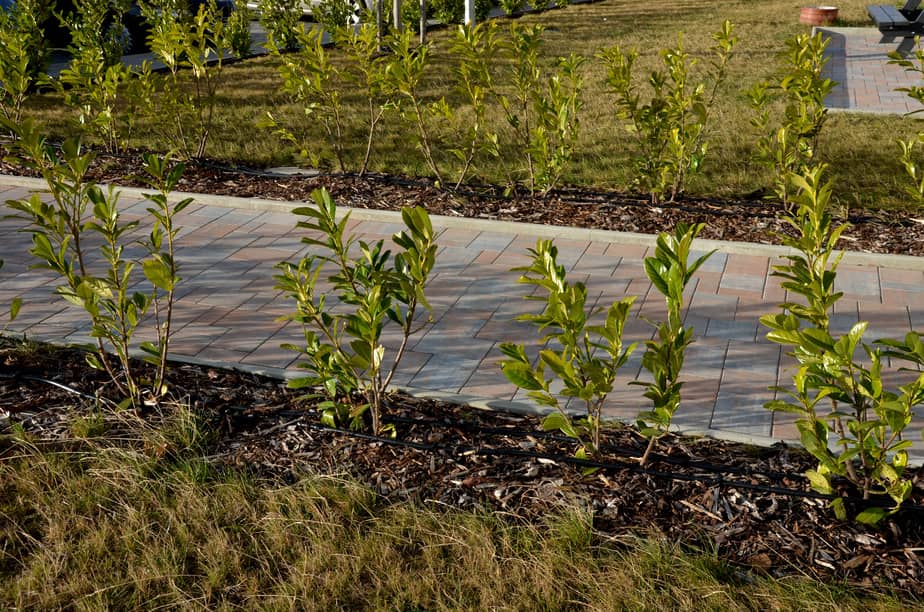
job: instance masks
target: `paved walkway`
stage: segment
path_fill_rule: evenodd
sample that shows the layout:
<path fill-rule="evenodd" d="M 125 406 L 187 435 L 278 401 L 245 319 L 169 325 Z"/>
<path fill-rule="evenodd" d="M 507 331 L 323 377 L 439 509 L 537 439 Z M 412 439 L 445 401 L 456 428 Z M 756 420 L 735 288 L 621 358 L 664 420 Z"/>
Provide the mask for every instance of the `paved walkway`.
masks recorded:
<path fill-rule="evenodd" d="M 650 287 L 641 262 L 654 249 L 652 236 L 479 220 L 434 217 L 434 225 L 442 232 L 435 272 L 428 291 L 436 322 L 414 339 L 395 384 L 416 393 L 453 398 L 495 408 L 527 408 L 532 404 L 500 374 L 498 344 L 502 341 L 536 342 L 537 334 L 528 325 L 512 321 L 517 314 L 539 311 L 539 302 L 523 300 L 529 286 L 518 285 L 510 268 L 527 262 L 526 250 L 540 237 L 554 238 L 570 279 L 586 281 L 592 301 L 603 306 L 626 295 L 639 296 L 626 337 L 639 342 L 652 336 L 652 329 L 639 315 L 658 318 L 665 312 L 662 297 Z M 306 254 L 289 203 L 196 195 L 196 203 L 182 213 L 179 258 L 183 279 L 175 317 L 174 357 L 277 374 L 294 372 L 295 353 L 280 348 L 280 343 L 300 341 L 297 325 L 276 320 L 293 308 L 273 287 L 274 264 Z M 792 361 L 765 338 L 757 317 L 773 311 L 785 295 L 768 272 L 783 250 L 770 246 L 701 241 L 698 249 L 720 248 L 699 272 L 689 292 L 687 323 L 694 325 L 698 337 L 686 356 L 684 402 L 675 420 L 682 430 L 767 443 L 798 438 L 791 419 L 761 407 L 773 395 L 768 386 L 787 383 Z M 838 273 L 838 288 L 846 293 L 837 306 L 836 325 L 842 331 L 861 319 L 870 321 L 869 338 L 903 336 L 910 328 L 924 328 L 924 258 L 848 254 Z M 88 342 L 88 329 L 79 312 L 53 296 L 54 278 L 40 270 L 27 270 L 29 239 L 20 220 L 0 219 L 0 255 L 7 263 L 0 275 L 0 306 L 19 296 L 26 301 L 20 316 L 7 330 L 37 339 L 68 343 Z M 605 412 L 610 417 L 630 420 L 647 405 L 640 388 L 625 384 L 641 375 L 639 349 L 625 368 Z M 367 240 L 387 239 L 402 226 L 396 213 L 355 210 L 350 228 Z M 22 198 L 38 181 L 0 176 L 0 200 Z M 124 189 L 122 200 L 127 218 L 143 217 L 145 205 L 138 190 Z"/>
<path fill-rule="evenodd" d="M 819 29 L 830 41 L 826 51 L 828 62 L 825 76 L 839 83 L 826 100 L 826 106 L 832 109 L 881 114 L 904 114 L 924 108 L 905 93 L 896 91 L 897 88 L 924 84 L 924 80 L 919 74 L 908 72 L 902 67 L 889 64 L 888 53 L 897 49 L 899 41 L 891 43 L 880 43 L 881 35 L 877 28 L 842 28 L 824 27 Z"/>

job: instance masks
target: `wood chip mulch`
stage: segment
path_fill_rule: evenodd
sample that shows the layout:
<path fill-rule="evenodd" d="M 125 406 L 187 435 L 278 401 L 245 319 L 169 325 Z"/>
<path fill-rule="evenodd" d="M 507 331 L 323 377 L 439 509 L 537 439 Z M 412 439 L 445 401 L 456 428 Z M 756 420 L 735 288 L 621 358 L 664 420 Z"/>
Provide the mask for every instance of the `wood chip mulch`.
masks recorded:
<path fill-rule="evenodd" d="M 630 427 L 608 428 L 604 438 L 605 449 L 592 472 L 573 458 L 574 443 L 542 430 L 536 417 L 484 411 L 447 403 L 395 394 L 390 397 L 386 420 L 396 427 L 395 439 L 378 439 L 366 434 L 333 430 L 322 425 L 314 408 L 275 380 L 244 373 L 176 364 L 170 374 L 172 395 L 190 400 L 215 434 L 207 454 L 216 466 L 243 470 L 279 482 L 291 482 L 310 474 L 345 475 L 360 481 L 387 499 L 408 500 L 454 508 L 492 508 L 513 520 L 529 521 L 560 508 L 577 506 L 593 513 L 595 529 L 601 539 L 617 542 L 628 533 L 658 534 L 697 549 L 713 550 L 737 568 L 742 580 L 761 573 L 776 577 L 802 575 L 845 582 L 871 590 L 894 590 L 911 601 L 924 599 L 924 468 L 914 472 L 914 494 L 906 509 L 875 528 L 836 519 L 824 500 L 813 493 L 800 473 L 814 464 L 804 452 L 784 446 L 757 448 L 709 439 L 666 438 L 659 443 L 657 456 L 642 469 L 637 462 L 645 443 Z M 0 354 L 0 437 L 15 423 L 51 447 L 74 442 L 72 422 L 97 410 L 95 401 L 85 398 L 112 392 L 97 372 L 88 369 L 76 349 L 17 350 L 10 340 Z M 127 415 L 107 414 L 107 435 L 121 439 Z M 156 420 L 154 412 L 136 415 L 139 420 Z M 850 497 L 857 495 L 844 484 L 840 494 Z"/>

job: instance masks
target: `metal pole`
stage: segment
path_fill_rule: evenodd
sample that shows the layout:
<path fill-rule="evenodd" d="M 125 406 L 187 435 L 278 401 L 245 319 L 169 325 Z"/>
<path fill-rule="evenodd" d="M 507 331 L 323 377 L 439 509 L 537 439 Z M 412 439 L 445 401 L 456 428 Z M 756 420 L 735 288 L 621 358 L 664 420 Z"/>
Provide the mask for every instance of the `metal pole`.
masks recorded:
<path fill-rule="evenodd" d="M 420 0 L 420 17 L 419 28 L 420 44 L 422 45 L 426 43 L 427 29 L 427 7 L 426 0 Z"/>
<path fill-rule="evenodd" d="M 466 25 L 475 26 L 475 9 L 474 0 L 465 0 L 465 11 L 464 22 Z"/>
<path fill-rule="evenodd" d="M 393 25 L 396 32 L 402 32 L 401 6 L 402 4 L 401 0 L 393 0 Z"/>

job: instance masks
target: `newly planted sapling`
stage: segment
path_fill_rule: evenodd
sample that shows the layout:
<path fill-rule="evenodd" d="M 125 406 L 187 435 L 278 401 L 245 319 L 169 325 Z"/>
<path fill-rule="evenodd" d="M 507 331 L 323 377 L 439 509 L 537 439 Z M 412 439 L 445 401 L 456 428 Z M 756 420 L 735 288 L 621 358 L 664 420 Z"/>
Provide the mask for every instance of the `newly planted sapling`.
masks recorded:
<path fill-rule="evenodd" d="M 783 264 L 774 266 L 774 275 L 782 279 L 781 287 L 802 300 L 781 304 L 782 313 L 762 316 L 760 322 L 769 328 L 767 339 L 792 348 L 791 354 L 798 362 L 792 390 L 774 386 L 774 390 L 789 397 L 765 403 L 767 409 L 795 414 L 802 444 L 818 461 L 818 467 L 805 473 L 815 491 L 834 495 L 833 478 L 842 477 L 857 487 L 867 501 L 876 495 L 887 495 L 893 503 L 892 509 L 871 505 L 855 516 L 856 520 L 874 524 L 898 509 L 911 493 L 912 481 L 905 473 L 911 442 L 903 437 L 917 407 L 924 402 L 924 372 L 894 392 L 885 388 L 882 372 L 884 358 L 906 361 L 919 368 L 924 364 L 924 346 L 918 333 L 910 332 L 902 341 L 877 339 L 875 347 L 861 341 L 868 322 L 860 321 L 841 337 L 833 336 L 829 317 L 842 293 L 835 290 L 836 270 L 841 257 L 834 249 L 846 225 L 836 225 L 829 211 L 831 184 L 823 179 L 825 166 L 817 166 L 792 179 L 797 209 L 783 219 L 797 231 L 795 236 L 780 235 L 785 245 L 796 251 Z M 830 504 L 841 519 L 847 515 L 843 498 L 835 497 Z"/>
<path fill-rule="evenodd" d="M 97 339 L 97 352 L 86 355 L 90 365 L 106 370 L 119 391 L 134 403 L 140 399 L 137 383 L 130 369 L 127 346 L 133 332 L 148 303 L 143 295 L 129 292 L 129 278 L 133 264 L 123 259 L 120 238 L 135 225 L 120 223 L 116 206 L 117 195 L 111 189 L 107 194 L 85 177 L 93 158 L 92 153 L 83 153 L 77 141 L 69 140 L 62 144 L 60 156 L 45 141 L 30 120 L 18 126 L 17 150 L 22 154 L 24 164 L 42 173 L 53 197 L 53 204 L 45 203 L 37 193 L 24 200 L 11 200 L 6 202 L 30 223 L 33 240 L 32 254 L 40 261 L 34 267 L 47 269 L 59 275 L 64 282 L 55 291 L 66 300 L 83 308 L 89 316 L 92 328 L 91 335 Z M 97 233 L 103 240 L 100 250 L 105 263 L 103 274 L 95 274 L 90 270 L 86 239 L 89 232 Z M 118 375 L 106 355 L 107 342 L 115 352 L 123 369 Z"/>
<path fill-rule="evenodd" d="M 519 282 L 538 286 L 546 292 L 546 296 L 533 298 L 546 301 L 542 314 L 522 314 L 516 319 L 530 322 L 546 333 L 542 342 L 551 342 L 550 347 L 539 351 L 539 360 L 533 366 L 522 344 L 502 343 L 499 348 L 507 358 L 501 364 L 504 375 L 515 385 L 528 391 L 529 397 L 541 405 L 555 410 L 543 419 L 543 429 L 561 431 L 581 444 L 576 455 L 583 458 L 599 452 L 602 411 L 607 395 L 612 391 L 617 372 L 625 363 L 636 345 L 623 346 L 623 330 L 635 297 L 631 296 L 614 303 L 608 308 L 602 325 L 590 325 L 589 319 L 603 311 L 602 307 L 587 309 L 587 290 L 584 283 L 568 283 L 564 266 L 557 262 L 557 249 L 549 240 L 538 240 L 535 249 L 530 249 L 532 265 L 513 269 L 522 273 Z M 584 403 L 585 415 L 577 420 L 572 420 L 561 398 L 574 398 Z M 562 383 L 562 389 L 556 392 L 551 389 L 556 378 Z M 553 377 L 545 377 L 548 370 Z"/>
<path fill-rule="evenodd" d="M 322 250 L 322 254 L 308 255 L 295 264 L 288 262 L 278 264 L 277 286 L 296 302 L 296 313 L 286 317 L 303 325 L 304 346 L 283 345 L 307 357 L 297 365 L 311 374 L 289 381 L 292 388 L 313 388 L 322 398 L 323 421 L 331 425 L 347 424 L 358 429 L 365 411 L 371 412 L 372 430 L 377 435 L 383 431 L 382 417 L 387 391 L 404 355 L 410 337 L 423 326 L 417 321 L 421 309 L 432 312 L 425 296 L 425 287 L 434 264 L 437 247 L 431 223 L 425 210 L 419 207 L 403 209 L 402 216 L 406 229 L 391 238 L 401 250 L 394 255 L 384 248 L 384 240 L 369 244 L 346 234 L 349 213 L 338 220 L 335 204 L 326 189 L 313 192 L 315 206 L 296 209 L 295 213 L 304 219 L 296 224 L 310 233 L 301 240 L 306 244 Z M 399 327 L 401 339 L 389 367 L 382 337 L 384 328 L 390 321 Z M 329 307 L 328 296 L 334 295 L 346 313 L 337 312 Z M 326 279 L 331 288 L 318 286 L 325 265 L 333 269 Z"/>
<path fill-rule="evenodd" d="M 267 33 L 269 48 L 281 51 L 289 51 L 298 49 L 302 41 L 301 37 L 304 32 L 304 28 L 301 23 L 302 12 L 301 3 L 287 0 L 259 0 L 258 5 L 261 25 Z"/>
<path fill-rule="evenodd" d="M 304 114 L 307 119 L 319 121 L 325 131 L 330 146 L 340 170 L 345 172 L 343 102 L 344 74 L 332 61 L 323 44 L 323 32 L 318 29 L 299 34 L 299 52 L 283 55 L 278 48 L 270 47 L 275 54 L 279 55 L 282 62 L 279 69 L 283 82 L 283 89 L 294 101 L 304 105 Z M 269 111 L 258 126 L 269 129 L 282 138 L 296 144 L 299 140 L 292 131 L 280 123 Z M 321 165 L 323 156 L 306 148 L 301 152 L 316 166 Z"/>
<path fill-rule="evenodd" d="M 50 0 L 27 0 L 15 3 L 10 11 L 0 10 L 0 113 L 6 121 L 17 124 L 21 121 L 23 106 L 34 86 L 45 81 L 45 62 L 47 58 L 47 51 L 39 24 L 50 12 Z"/>
<path fill-rule="evenodd" d="M 452 51 L 458 62 L 456 66 L 457 88 L 464 96 L 471 109 L 471 118 L 464 122 L 466 126 L 460 146 L 450 149 L 461 165 L 456 184 L 456 189 L 466 180 L 477 154 L 484 153 L 496 158 L 499 154 L 497 135 L 491 128 L 487 118 L 488 99 L 496 94 L 494 83 L 493 65 L 498 51 L 497 28 L 495 22 L 491 21 L 474 26 L 460 26 L 453 41 Z"/>
<path fill-rule="evenodd" d="M 646 389 L 644 395 L 653 402 L 652 409 L 638 414 L 638 426 L 642 434 L 648 438 L 649 442 L 640 460 L 641 465 L 645 465 L 658 439 L 668 432 L 675 414 L 681 403 L 681 389 L 684 383 L 679 379 L 683 366 L 686 348 L 694 341 L 693 328 L 684 326 L 683 320 L 684 300 L 684 290 L 695 273 L 715 251 L 700 256 L 690 264 L 689 260 L 693 241 L 705 225 L 701 223 L 690 226 L 684 223 L 678 223 L 673 233 L 664 232 L 659 235 L 654 256 L 645 258 L 645 270 L 654 288 L 664 296 L 667 307 L 667 320 L 655 324 L 657 328 L 657 338 L 645 342 L 646 350 L 642 358 L 642 365 L 652 376 L 653 380 L 649 383 L 634 380 L 631 384 L 644 385 Z"/>
<path fill-rule="evenodd" d="M 829 40 L 820 32 L 812 36 L 801 34 L 787 40 L 786 64 L 782 75 L 778 80 L 761 82 L 749 91 L 751 103 L 757 114 L 752 123 L 761 133 L 757 142 L 757 159 L 772 169 L 775 193 L 787 208 L 792 202 L 791 176 L 802 174 L 817 161 L 821 131 L 827 119 L 828 110 L 823 102 L 837 83 L 822 76 L 827 60 L 825 53 Z M 771 111 L 772 104 L 779 100 L 784 104 L 783 117 L 777 121 Z"/>
<path fill-rule="evenodd" d="M 557 60 L 555 72 L 547 76 L 539 60 L 543 28 L 539 26 L 522 26 L 514 24 L 510 29 L 510 38 L 503 47 L 510 61 L 509 79 L 513 88 L 512 97 L 504 95 L 500 98 L 507 122 L 512 127 L 515 145 L 524 151 L 527 183 L 530 193 L 546 193 L 555 187 L 573 155 L 579 134 L 578 114 L 582 106 L 581 97 L 583 82 L 580 72 L 586 60 L 574 54 Z"/>
<path fill-rule="evenodd" d="M 665 69 L 653 71 L 647 79 L 652 91 L 651 100 L 643 104 L 633 72 L 638 53 L 634 50 L 625 53 L 617 45 L 598 54 L 607 67 L 606 84 L 616 99 L 617 117 L 628 122 L 628 127 L 638 140 L 639 154 L 636 158 L 637 184 L 650 195 L 653 204 L 659 203 L 665 196 L 672 202 L 683 190 L 687 177 L 700 170 L 707 151 L 706 134 L 712 106 L 719 88 L 724 82 L 737 40 L 730 22 L 725 21 L 720 30 L 712 35 L 713 41 L 711 68 L 705 79 L 699 82 L 692 81 L 691 69 L 697 64 L 683 48 L 681 36 L 676 47 L 660 52 Z"/>
<path fill-rule="evenodd" d="M 226 21 L 226 33 L 227 45 L 234 57 L 241 59 L 250 57 L 253 40 L 250 28 L 250 24 L 253 18 L 253 13 L 245 3 L 237 3 Z"/>
<path fill-rule="evenodd" d="M 185 159 L 204 157 L 213 122 L 218 88 L 224 67 L 223 60 L 229 48 L 222 16 L 214 1 L 200 5 L 196 15 L 186 16 L 182 12 L 161 4 L 170 0 L 152 0 L 152 4 L 142 3 L 141 7 L 152 26 L 149 42 L 151 50 L 167 69 L 164 75 L 154 72 L 149 62 L 145 62 L 138 77 L 143 86 L 137 88 L 138 95 L 146 96 L 141 106 L 150 114 L 154 128 L 176 154 Z"/>
<path fill-rule="evenodd" d="M 66 140 L 58 151 L 45 143 L 32 122 L 24 122 L 18 129 L 17 149 L 24 165 L 42 173 L 54 200 L 47 204 L 37 193 L 26 199 L 7 202 L 28 224 L 34 243 L 30 252 L 39 260 L 33 267 L 51 270 L 61 278 L 62 284 L 56 288 L 56 293 L 85 311 L 89 319 L 91 337 L 96 338 L 96 352 L 86 354 L 90 366 L 105 370 L 125 400 L 123 404 L 137 407 L 145 400 L 158 401 L 165 392 L 165 373 L 174 287 L 178 279 L 173 261 L 176 230 L 172 216 L 189 202 L 169 206 L 166 202 L 168 192 L 175 186 L 182 168 L 164 172 L 164 162 L 152 156 L 146 156 L 145 167 L 162 193 L 151 195 L 155 222 L 148 241 L 142 243 L 150 257 L 138 263 L 126 256 L 125 247 L 136 242 L 138 221 L 124 221 L 118 207 L 118 192 L 111 188 L 105 191 L 86 178 L 94 154 L 82 152 L 78 141 Z M 158 344 L 142 343 L 141 349 L 156 356 L 157 372 L 153 381 L 141 380 L 132 363 L 133 337 L 154 304 Z M 153 288 L 145 289 L 136 271 L 139 263 Z M 112 361 L 109 351 L 115 354 L 116 362 Z"/>
<path fill-rule="evenodd" d="M 334 32 L 334 38 L 343 49 L 347 57 L 349 68 L 344 74 L 346 85 L 358 88 L 367 100 L 367 132 L 365 153 L 359 171 L 360 176 L 367 171 L 376 135 L 377 129 L 386 112 L 396 108 L 395 93 L 387 78 L 389 59 L 381 52 L 380 33 L 375 24 L 364 24 L 356 26 L 351 25 L 338 27 Z"/>
<path fill-rule="evenodd" d="M 901 149 L 900 161 L 912 183 L 906 186 L 905 190 L 919 206 L 924 204 L 924 174 L 920 160 L 920 146 L 924 144 L 924 132 L 920 132 L 906 140 L 899 140 L 898 143 Z M 889 53 L 890 63 L 902 67 L 908 72 L 917 73 L 924 77 L 924 51 L 916 45 L 914 61 L 896 52 Z M 924 85 L 913 85 L 908 87 L 897 88 L 919 103 L 924 104 Z M 918 114 L 922 110 L 917 110 L 909 114 Z"/>
<path fill-rule="evenodd" d="M 123 41 L 121 35 L 120 18 L 126 7 L 115 5 L 114 22 L 108 27 L 104 26 L 110 15 L 110 4 L 91 0 L 76 0 L 74 13 L 64 19 L 71 35 L 71 59 L 68 67 L 62 70 L 56 84 L 63 95 L 65 103 L 77 110 L 77 119 L 79 127 L 84 133 L 98 138 L 108 152 L 117 152 L 123 143 L 123 127 L 130 124 L 128 113 L 120 104 L 121 93 L 131 76 L 131 70 L 121 62 Z"/>
<path fill-rule="evenodd" d="M 415 127 L 418 148 L 438 184 L 444 185 L 443 173 L 436 157 L 437 150 L 433 122 L 436 117 L 448 118 L 452 112 L 444 98 L 431 103 L 425 100 L 421 85 L 426 71 L 430 64 L 430 47 L 427 43 L 415 46 L 413 33 L 407 29 L 389 38 L 389 45 L 393 54 L 393 59 L 387 67 L 387 76 L 389 85 L 396 93 L 400 112 L 405 121 Z"/>
<path fill-rule="evenodd" d="M 163 158 L 145 152 L 143 159 L 148 185 L 158 191 L 144 195 L 153 205 L 147 209 L 154 219 L 154 225 L 144 245 L 149 252 L 149 256 L 142 264 L 144 274 L 153 287 L 151 298 L 157 343 L 142 342 L 139 348 L 148 355 L 146 359 L 155 365 L 157 370 L 152 386 L 155 396 L 162 396 L 166 391 L 166 367 L 172 332 L 173 315 L 176 298 L 176 288 L 181 279 L 176 259 L 176 239 L 180 229 L 175 224 L 175 217 L 194 201 L 189 197 L 171 203 L 170 195 L 176 188 L 185 169 L 184 164 L 173 164 L 169 155 Z"/>

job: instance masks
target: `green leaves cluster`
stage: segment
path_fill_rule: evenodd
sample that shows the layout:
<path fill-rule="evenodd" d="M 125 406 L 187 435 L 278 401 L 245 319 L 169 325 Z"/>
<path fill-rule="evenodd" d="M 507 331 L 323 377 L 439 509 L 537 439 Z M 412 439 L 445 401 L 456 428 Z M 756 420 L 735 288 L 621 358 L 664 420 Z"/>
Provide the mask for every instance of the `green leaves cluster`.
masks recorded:
<path fill-rule="evenodd" d="M 458 60 L 455 70 L 456 76 L 456 87 L 463 96 L 470 110 L 469 119 L 462 122 L 465 127 L 458 146 L 449 148 L 451 152 L 461 165 L 455 185 L 456 190 L 466 180 L 476 158 L 480 154 L 495 158 L 499 155 L 498 136 L 487 119 L 488 102 L 495 93 L 494 73 L 499 46 L 497 26 L 494 21 L 480 23 L 476 27 L 460 26 L 453 41 L 452 53 Z"/>
<path fill-rule="evenodd" d="M 641 459 L 641 465 L 645 464 L 658 438 L 668 432 L 674 415 L 681 404 L 681 389 L 683 384 L 679 379 L 684 362 L 685 350 L 693 341 L 693 328 L 683 325 L 684 290 L 695 273 L 715 251 L 708 252 L 689 263 L 693 240 L 703 230 L 704 224 L 687 225 L 679 222 L 673 233 L 661 233 L 658 237 L 654 256 L 645 258 L 645 270 L 654 288 L 665 297 L 668 319 L 656 324 L 657 330 L 656 338 L 645 342 L 646 351 L 642 359 L 642 365 L 653 377 L 651 384 L 633 380 L 632 384 L 644 385 L 646 389 L 644 396 L 653 401 L 652 409 L 638 414 L 638 426 L 642 434 L 649 438 L 649 443 Z"/>
<path fill-rule="evenodd" d="M 788 208 L 793 196 L 790 190 L 792 175 L 801 175 L 817 162 L 820 135 L 827 118 L 824 100 L 835 86 L 835 82 L 821 75 L 827 60 L 824 53 L 829 41 L 819 32 L 813 36 L 801 34 L 787 40 L 786 66 L 778 80 L 760 82 L 749 93 L 751 104 L 757 113 L 752 123 L 761 133 L 757 142 L 757 160 L 772 168 L 775 179 L 774 189 L 777 196 Z M 782 117 L 778 117 L 774 107 L 783 104 Z"/>
<path fill-rule="evenodd" d="M 583 82 L 580 72 L 587 59 L 574 54 L 558 58 L 555 71 L 548 75 L 541 65 L 539 56 L 544 28 L 538 25 L 524 26 L 512 24 L 504 48 L 511 70 L 505 77 L 514 89 L 510 96 L 502 95 L 500 100 L 508 123 L 514 131 L 514 142 L 525 154 L 525 169 L 527 185 L 531 193 L 546 193 L 555 187 L 574 152 L 579 135 L 579 112 L 583 104 L 581 97 Z"/>
<path fill-rule="evenodd" d="M 528 250 L 532 256 L 532 265 L 513 269 L 522 273 L 519 282 L 536 286 L 545 292 L 545 296 L 532 298 L 545 301 L 543 312 L 537 315 L 525 314 L 517 319 L 530 322 L 545 334 L 542 340 L 550 347 L 540 350 L 538 360 L 533 366 L 523 344 L 502 343 L 499 348 L 507 358 L 501 364 L 504 375 L 515 385 L 529 392 L 529 397 L 541 405 L 556 410 L 542 420 L 545 430 L 559 430 L 581 443 L 577 455 L 583 458 L 596 453 L 600 447 L 601 415 L 606 398 L 613 388 L 617 372 L 626 362 L 636 345 L 623 346 L 623 330 L 635 297 L 628 297 L 609 306 L 602 325 L 591 325 L 589 319 L 605 310 L 601 307 L 587 309 L 587 287 L 582 283 L 568 283 L 564 266 L 557 263 L 557 249 L 549 240 L 538 240 L 535 249 Z M 574 398 L 584 403 L 585 416 L 573 421 L 566 410 L 568 403 L 560 398 Z M 560 390 L 553 390 L 553 384 L 561 384 Z"/>
<path fill-rule="evenodd" d="M 128 405 L 139 406 L 145 398 L 156 402 L 166 391 L 165 372 L 174 287 L 179 280 L 173 258 L 173 240 L 177 232 L 172 223 L 172 216 L 188 204 L 189 200 L 170 206 L 166 194 L 175 186 L 182 168 L 165 171 L 165 162 L 152 156 L 146 157 L 145 167 L 161 186 L 161 194 L 152 197 L 155 205 L 151 210 L 155 220 L 149 239 L 143 243 L 150 256 L 140 264 L 152 287 L 149 291 L 140 289 L 136 262 L 125 256 L 125 246 L 135 241 L 139 221 L 124 222 L 118 209 L 118 192 L 111 187 L 105 191 L 85 177 L 95 155 L 83 152 L 77 140 L 64 141 L 59 152 L 49 145 L 30 121 L 18 126 L 17 149 L 26 165 L 41 173 L 49 187 L 53 201 L 47 204 L 37 192 L 27 199 L 8 201 L 8 205 L 30 224 L 33 246 L 30 252 L 38 261 L 33 267 L 51 270 L 64 281 L 55 291 L 65 300 L 82 308 L 90 319 L 90 335 L 97 340 L 96 352 L 87 354 L 89 365 L 106 371 Z M 157 376 L 145 385 L 137 376 L 131 362 L 134 335 L 153 305 L 155 312 L 158 342 L 140 344 L 157 366 Z M 166 294 L 166 311 L 161 310 L 162 294 Z M 110 350 L 115 353 L 118 368 L 111 361 Z"/>
<path fill-rule="evenodd" d="M 312 193 L 315 206 L 298 208 L 294 212 L 303 218 L 296 226 L 309 232 L 301 241 L 320 253 L 307 255 L 297 263 L 283 262 L 278 265 L 277 286 L 296 302 L 296 312 L 287 317 L 303 325 L 304 346 L 283 345 L 302 354 L 306 359 L 297 365 L 311 374 L 290 381 L 291 388 L 314 388 L 322 397 L 323 420 L 330 425 L 348 424 L 357 429 L 366 410 L 371 412 L 373 433 L 378 434 L 384 429 L 381 420 L 388 388 L 406 350 L 409 338 L 422 327 L 417 321 L 421 309 L 432 312 L 425 296 L 425 288 L 434 265 L 437 247 L 431 223 L 425 210 L 419 207 L 403 209 L 402 216 L 406 229 L 391 238 L 401 250 L 394 254 L 384 248 L 384 240 L 369 244 L 346 234 L 349 213 L 338 220 L 335 203 L 326 189 Z M 390 321 L 398 327 L 401 340 L 389 367 L 382 332 Z M 320 279 L 326 265 L 334 269 L 324 283 Z"/>
<path fill-rule="evenodd" d="M 41 27 L 42 22 L 50 15 L 51 5 L 50 0 L 18 0 L 9 11 L 0 10 L 0 112 L 5 120 L 17 124 L 21 121 L 23 106 L 31 90 L 46 80 L 45 70 L 48 54 Z"/>
<path fill-rule="evenodd" d="M 905 473 L 911 441 L 904 439 L 904 431 L 911 422 L 914 408 L 924 402 L 924 373 L 894 391 L 886 388 L 881 375 L 884 357 L 924 366 L 924 347 L 918 333 L 911 332 L 902 340 L 877 340 L 874 347 L 861 341 L 868 323 L 859 322 L 841 337 L 831 331 L 830 314 L 842 293 L 835 290 L 836 271 L 841 255 L 834 250 L 845 225 L 835 225 L 828 210 L 832 186 L 824 180 L 825 166 L 817 166 L 794 178 L 796 211 L 784 219 L 797 231 L 796 237 L 781 236 L 785 244 L 797 252 L 786 257 L 787 263 L 775 266 L 773 274 L 782 279 L 781 286 L 804 301 L 782 303 L 782 313 L 761 316 L 761 323 L 768 327 L 767 339 L 791 348 L 799 367 L 793 377 L 793 389 L 773 388 L 789 398 L 767 402 L 767 409 L 795 414 L 802 444 L 818 461 L 818 467 L 806 473 L 814 490 L 833 496 L 835 478 L 844 478 L 860 489 L 864 499 L 886 494 L 893 502 L 891 510 L 873 504 L 856 515 L 858 521 L 874 524 L 900 507 L 910 494 L 913 483 Z M 831 504 L 841 518 L 847 516 L 843 498 L 836 497 Z"/>
<path fill-rule="evenodd" d="M 96 137 L 108 152 L 116 152 L 123 146 L 128 126 L 132 123 L 133 107 L 125 103 L 123 91 L 131 77 L 131 70 L 120 61 L 125 42 L 121 38 L 121 17 L 127 9 L 127 3 L 110 4 L 96 0 L 75 0 L 75 12 L 62 18 L 71 35 L 71 59 L 69 65 L 62 71 L 56 84 L 66 104 L 76 109 L 78 126 L 85 135 Z M 105 23 L 111 18 L 108 28 Z"/>
<path fill-rule="evenodd" d="M 259 0 L 258 7 L 260 24 L 267 33 L 268 43 L 268 48 L 289 51 L 299 48 L 304 30 L 301 20 L 303 14 L 301 3 L 288 0 Z"/>
<path fill-rule="evenodd" d="M 9 310 L 9 316 L 8 321 L 11 322 L 16 319 L 21 309 L 23 303 L 21 297 L 17 297 L 10 301 Z M 4 260 L 0 259 L 0 269 L 2 269 L 4 265 Z M 4 331 L 5 327 L 0 331 L 0 332 Z"/>
<path fill-rule="evenodd" d="M 151 25 L 149 43 L 151 50 L 167 69 L 165 74 L 154 72 L 150 62 L 145 62 L 138 77 L 139 87 L 132 94 L 138 97 L 139 107 L 148 114 L 154 128 L 174 153 L 183 159 L 202 158 L 205 154 L 212 126 L 217 90 L 222 74 L 225 55 L 230 49 L 223 16 L 213 0 L 200 6 L 195 15 L 189 15 L 187 9 L 178 9 L 172 6 L 172 0 L 150 0 L 141 4 L 143 13 Z"/>
<path fill-rule="evenodd" d="M 920 155 L 915 153 L 915 147 L 924 144 L 924 132 L 920 132 L 906 140 L 899 139 L 898 143 L 901 149 L 900 162 L 912 184 L 905 185 L 905 190 L 917 205 L 924 205 L 924 173 L 921 168 L 919 160 Z M 908 72 L 918 73 L 924 77 L 924 51 L 916 45 L 914 60 L 900 55 L 898 51 L 890 53 L 890 64 L 894 64 L 903 68 Z M 896 90 L 904 92 L 910 97 L 920 103 L 924 104 L 924 86 L 919 85 L 908 86 Z M 922 112 L 918 110 L 910 114 L 916 114 Z"/>
<path fill-rule="evenodd" d="M 683 48 L 681 35 L 676 48 L 661 51 L 664 69 L 652 71 L 646 80 L 651 90 L 651 99 L 644 103 L 633 73 L 638 53 L 635 49 L 624 53 L 617 45 L 599 53 L 607 68 L 607 86 L 616 99 L 616 113 L 618 118 L 627 122 L 627 127 L 636 137 L 640 148 L 635 160 L 637 171 L 636 184 L 650 195 L 653 204 L 659 203 L 665 196 L 671 202 L 682 192 L 687 177 L 699 171 L 707 153 L 706 131 L 713 101 L 726 76 L 727 67 L 738 39 L 733 34 L 733 26 L 726 20 L 720 30 L 712 35 L 715 44 L 709 72 L 705 80 L 693 83 L 690 72 L 696 63 Z"/>

